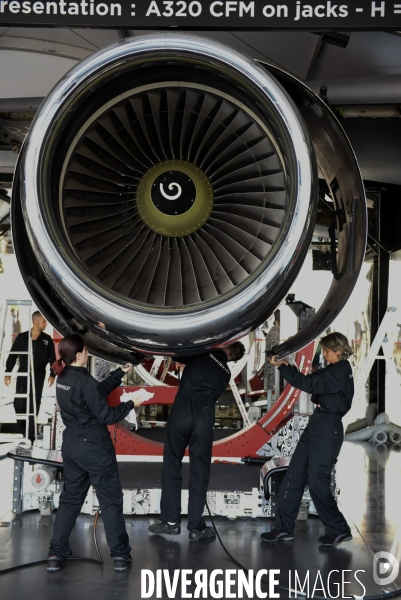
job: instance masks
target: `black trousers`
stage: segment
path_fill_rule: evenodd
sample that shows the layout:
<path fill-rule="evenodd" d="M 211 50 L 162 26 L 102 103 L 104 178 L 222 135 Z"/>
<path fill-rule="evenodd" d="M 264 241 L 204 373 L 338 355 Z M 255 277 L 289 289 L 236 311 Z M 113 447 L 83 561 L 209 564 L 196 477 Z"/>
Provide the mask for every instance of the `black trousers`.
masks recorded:
<path fill-rule="evenodd" d="M 112 556 L 120 556 L 128 559 L 131 550 L 123 516 L 123 495 L 118 473 L 118 468 L 115 453 L 108 430 L 104 427 L 84 430 L 67 427 L 63 434 L 62 452 L 64 467 L 64 487 L 61 493 L 59 507 L 57 511 L 53 535 L 50 544 L 49 555 L 55 555 L 62 559 L 71 556 L 72 552 L 69 545 L 69 538 L 87 494 L 91 483 L 94 487 L 99 501 L 107 542 L 110 548 Z"/>
<path fill-rule="evenodd" d="M 280 489 L 275 528 L 289 533 L 293 532 L 305 486 L 309 485 L 310 494 L 319 516 L 325 526 L 336 534 L 349 533 L 350 529 L 344 517 L 340 511 L 330 489 L 331 479 L 331 472 L 338 456 L 343 442 L 343 428 L 340 418 L 334 418 L 330 415 L 325 414 L 316 409 L 299 441 Z"/>
<path fill-rule="evenodd" d="M 166 430 L 166 439 L 164 449 L 163 464 L 161 508 L 161 520 L 176 523 L 181 522 L 181 512 L 182 460 L 187 446 L 189 446 L 190 462 L 188 516 L 188 529 L 202 529 L 205 524 L 202 516 L 205 506 L 207 489 L 209 481 L 213 439 L 213 431 L 215 419 L 215 403 L 207 398 L 182 396 L 178 393 L 169 415 Z"/>

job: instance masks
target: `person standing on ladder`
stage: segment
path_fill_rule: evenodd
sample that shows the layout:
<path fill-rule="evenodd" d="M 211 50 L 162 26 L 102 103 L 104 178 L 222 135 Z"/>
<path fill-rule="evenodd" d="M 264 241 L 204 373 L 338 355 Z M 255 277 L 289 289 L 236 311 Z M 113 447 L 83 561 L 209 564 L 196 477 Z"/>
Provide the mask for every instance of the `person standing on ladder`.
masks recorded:
<path fill-rule="evenodd" d="M 47 364 L 52 365 L 56 360 L 54 345 L 52 338 L 44 332 L 47 326 L 47 321 L 39 311 L 35 311 L 32 315 L 32 319 L 33 325 L 31 331 L 21 332 L 16 338 L 6 363 L 6 372 L 11 372 L 16 364 L 17 358 L 19 358 L 19 372 L 28 373 L 28 355 L 23 353 L 28 352 L 29 342 L 29 334 L 31 334 L 32 344 L 32 354 L 31 358 L 33 362 L 31 373 L 33 372 L 34 376 L 36 407 L 36 415 L 38 415 L 41 402 L 43 388 L 46 375 L 46 370 Z M 17 376 L 16 394 L 27 394 L 27 376 Z M 17 414 L 26 414 L 26 398 L 14 398 L 14 405 Z M 34 419 L 32 415 L 29 419 L 28 437 L 33 442 L 35 438 Z M 24 420 L 17 420 L 17 433 L 22 433 L 25 437 L 26 425 Z M 32 380 L 31 378 L 29 412 L 33 414 L 33 403 Z M 50 369 L 50 375 L 48 379 L 49 386 L 54 385 L 55 373 Z M 5 385 L 9 386 L 11 382 L 11 376 L 5 376 Z M 21 352 L 21 355 L 12 353 Z"/>

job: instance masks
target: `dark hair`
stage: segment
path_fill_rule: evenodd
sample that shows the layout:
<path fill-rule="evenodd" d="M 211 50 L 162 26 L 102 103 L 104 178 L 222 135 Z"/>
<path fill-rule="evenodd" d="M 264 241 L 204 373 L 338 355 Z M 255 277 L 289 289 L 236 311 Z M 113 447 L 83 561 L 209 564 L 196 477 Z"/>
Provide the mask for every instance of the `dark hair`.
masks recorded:
<path fill-rule="evenodd" d="M 320 339 L 320 343 L 321 347 L 331 350 L 335 352 L 340 351 L 340 360 L 346 360 L 353 354 L 353 350 L 350 345 L 347 338 L 342 334 L 338 332 L 328 334 Z"/>
<path fill-rule="evenodd" d="M 241 341 L 236 341 L 228 346 L 227 348 L 230 352 L 230 356 L 229 360 L 233 361 L 237 361 L 241 359 L 244 356 L 245 352 L 245 348 Z"/>
<path fill-rule="evenodd" d="M 79 334 L 71 334 L 63 338 L 59 343 L 58 350 L 60 358 L 52 364 L 52 370 L 57 374 L 55 375 L 60 376 L 64 373 L 65 365 L 69 365 L 75 361 L 78 352 L 83 352 L 86 346 L 84 339 Z"/>
<path fill-rule="evenodd" d="M 42 316 L 42 313 L 40 311 L 36 311 L 32 313 L 32 321 L 34 321 L 38 318 Z"/>

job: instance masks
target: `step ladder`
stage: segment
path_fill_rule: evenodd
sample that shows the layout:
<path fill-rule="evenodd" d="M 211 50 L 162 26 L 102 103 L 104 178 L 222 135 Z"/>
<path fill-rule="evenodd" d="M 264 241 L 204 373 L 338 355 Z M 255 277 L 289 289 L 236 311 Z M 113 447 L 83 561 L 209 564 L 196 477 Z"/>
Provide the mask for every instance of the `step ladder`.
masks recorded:
<path fill-rule="evenodd" d="M 6 300 L 1 321 L 0 338 L 0 394 L 3 399 L 5 386 L 4 378 L 8 376 L 13 377 L 26 377 L 27 381 L 27 393 L 14 393 L 13 398 L 26 398 L 26 412 L 20 414 L 16 413 L 16 421 L 25 421 L 25 437 L 28 438 L 29 428 L 29 419 L 33 416 L 34 424 L 34 437 L 35 435 L 34 445 L 37 445 L 37 435 L 36 396 L 35 381 L 33 369 L 33 360 L 31 330 L 32 322 L 32 300 Z M 26 307 L 28 311 L 28 347 L 27 351 L 9 351 L 4 349 L 5 334 L 7 316 L 10 308 L 15 306 L 22 307 Z M 23 355 L 27 355 L 27 372 L 18 371 L 17 373 L 7 372 L 5 369 L 6 360 L 10 354 Z M 33 412 L 30 412 L 30 402 L 31 386 L 32 388 Z M 1 422 L 0 424 L 0 434 L 1 432 Z"/>

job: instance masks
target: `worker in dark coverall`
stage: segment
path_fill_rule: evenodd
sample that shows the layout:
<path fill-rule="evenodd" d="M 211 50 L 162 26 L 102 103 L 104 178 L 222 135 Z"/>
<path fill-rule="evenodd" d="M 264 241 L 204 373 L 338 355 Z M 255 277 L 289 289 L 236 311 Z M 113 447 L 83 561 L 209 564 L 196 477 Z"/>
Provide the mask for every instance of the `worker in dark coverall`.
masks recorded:
<path fill-rule="evenodd" d="M 339 454 L 343 441 L 343 432 L 342 417 L 350 410 L 354 391 L 352 369 L 347 359 L 351 356 L 352 350 L 346 337 L 340 333 L 331 333 L 320 340 L 322 351 L 328 366 L 306 376 L 299 372 L 297 367 L 289 366 L 286 360 L 276 361 L 274 356 L 271 360 L 272 364 L 278 365 L 279 369 L 286 381 L 296 388 L 311 394 L 311 401 L 317 405 L 299 441 L 280 489 L 274 530 L 261 535 L 262 541 L 266 542 L 287 541 L 294 539 L 295 520 L 297 516 L 306 484 L 308 484 L 311 497 L 320 518 L 328 530 L 326 535 L 320 537 L 318 542 L 329 547 L 352 539 L 349 526 L 339 509 L 331 492 L 331 472 Z"/>
<path fill-rule="evenodd" d="M 11 352 L 28 352 L 29 336 L 31 334 L 32 344 L 32 353 L 36 406 L 36 414 L 38 416 L 41 402 L 47 364 L 51 365 L 56 361 L 54 345 L 52 338 L 44 332 L 47 326 L 47 321 L 39 311 L 35 311 L 32 315 L 33 326 L 31 331 L 22 332 L 17 336 L 11 349 Z M 5 368 L 6 372 L 11 372 L 16 364 L 17 358 L 19 358 L 19 372 L 28 372 L 28 358 L 27 354 L 13 354 L 11 353 L 7 359 Z M 27 394 L 27 376 L 17 376 L 16 391 L 17 394 Z M 14 398 L 14 405 L 17 414 L 26 414 L 26 398 Z M 34 418 L 32 415 L 29 420 L 28 435 L 29 439 L 33 442 L 35 438 Z M 25 436 L 26 430 L 26 421 L 20 419 L 16 424 L 14 431 L 21 433 Z M 33 405 L 33 387 L 31 378 L 30 385 L 30 405 L 29 412 L 33 414 L 34 410 Z M 51 368 L 48 380 L 49 387 L 53 385 L 55 375 Z M 5 376 L 4 382 L 9 387 L 11 380 L 11 376 Z"/>
<path fill-rule="evenodd" d="M 57 400 L 65 428 L 63 434 L 62 453 L 64 469 L 64 484 L 56 517 L 53 534 L 50 544 L 47 571 L 58 571 L 72 553 L 69 544 L 69 538 L 87 494 L 89 488 L 92 483 L 98 498 L 104 525 L 107 542 L 114 558 L 114 570 L 119 571 L 125 570 L 131 562 L 129 539 L 126 530 L 123 514 L 123 498 L 115 452 L 107 426 L 123 420 L 134 407 L 134 402 L 130 400 L 115 407 L 109 407 L 107 401 L 108 394 L 120 385 L 123 374 L 132 370 L 132 364 L 128 364 L 112 372 L 109 377 L 99 384 L 87 371 L 86 366 L 88 354 L 84 340 L 77 333 L 65 337 L 59 344 L 60 359 L 54 363 L 53 368 L 57 375 L 56 390 Z"/>
<path fill-rule="evenodd" d="M 187 446 L 189 446 L 190 462 L 188 516 L 189 539 L 193 541 L 215 537 L 214 531 L 207 526 L 202 516 L 206 501 L 207 488 L 209 483 L 215 416 L 215 403 L 229 384 L 231 373 L 226 362 L 239 360 L 244 355 L 245 349 L 241 342 L 236 342 L 227 347 L 205 354 L 178 359 L 185 365 L 179 389 L 167 421 L 163 461 L 161 509 L 160 521 L 148 527 L 151 533 L 172 535 L 180 533 L 181 512 L 182 460 Z"/>

